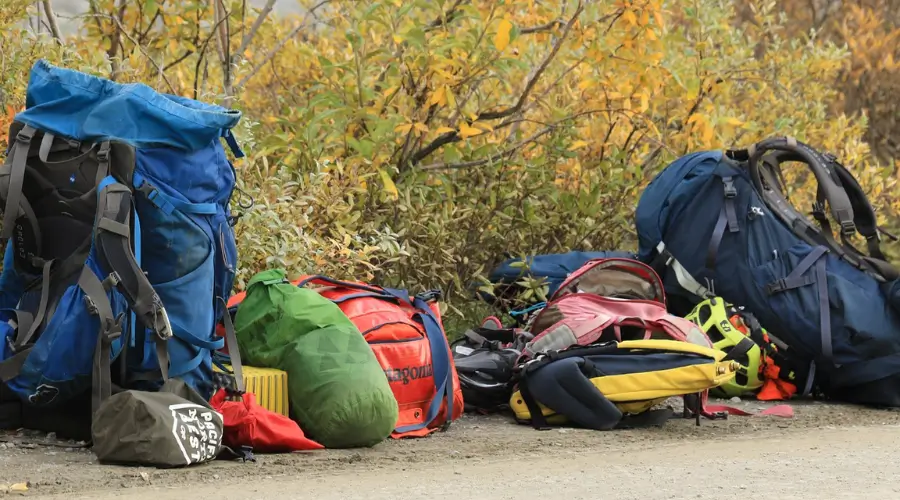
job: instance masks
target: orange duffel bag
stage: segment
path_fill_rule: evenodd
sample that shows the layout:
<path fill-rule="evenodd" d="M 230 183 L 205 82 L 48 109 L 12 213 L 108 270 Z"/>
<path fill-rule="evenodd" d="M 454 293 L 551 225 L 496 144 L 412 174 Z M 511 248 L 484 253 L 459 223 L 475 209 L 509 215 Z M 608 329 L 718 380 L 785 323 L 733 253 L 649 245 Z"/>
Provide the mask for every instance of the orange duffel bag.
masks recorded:
<path fill-rule="evenodd" d="M 425 436 L 438 429 L 445 429 L 464 412 L 463 396 L 448 341 L 444 332 L 438 305 L 439 292 L 429 292 L 411 297 L 408 292 L 356 282 L 347 282 L 316 275 L 302 277 L 292 283 L 315 291 L 336 303 L 358 328 L 375 354 L 386 375 L 399 406 L 399 418 L 391 437 L 396 438 Z M 232 312 L 242 299 L 244 294 L 238 294 L 229 301 L 229 308 Z"/>

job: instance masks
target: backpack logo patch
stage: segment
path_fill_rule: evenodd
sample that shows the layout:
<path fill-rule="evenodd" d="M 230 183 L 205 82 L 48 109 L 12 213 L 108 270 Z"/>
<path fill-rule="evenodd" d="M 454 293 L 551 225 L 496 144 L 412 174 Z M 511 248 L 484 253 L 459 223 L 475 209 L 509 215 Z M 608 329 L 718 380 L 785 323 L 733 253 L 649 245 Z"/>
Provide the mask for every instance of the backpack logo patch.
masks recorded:
<path fill-rule="evenodd" d="M 39 385 L 34 393 L 28 396 L 29 403 L 38 406 L 46 405 L 51 403 L 55 400 L 59 393 L 59 389 L 57 387 L 45 384 Z"/>
<path fill-rule="evenodd" d="M 405 367 L 401 369 L 384 369 L 384 372 L 390 383 L 398 382 L 402 382 L 403 385 L 408 385 L 410 381 L 433 376 L 433 367 L 430 363 L 425 365 Z"/>

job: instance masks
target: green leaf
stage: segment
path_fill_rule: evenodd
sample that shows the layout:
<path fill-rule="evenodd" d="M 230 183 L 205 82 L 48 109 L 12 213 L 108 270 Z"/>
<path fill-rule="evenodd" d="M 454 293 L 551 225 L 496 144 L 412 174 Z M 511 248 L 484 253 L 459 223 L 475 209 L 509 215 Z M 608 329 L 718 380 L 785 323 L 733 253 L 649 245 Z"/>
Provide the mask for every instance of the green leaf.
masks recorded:
<path fill-rule="evenodd" d="M 426 42 L 426 33 L 422 28 L 418 27 L 414 27 L 404 33 L 403 38 L 408 41 L 411 45 L 419 47 L 424 47 Z"/>

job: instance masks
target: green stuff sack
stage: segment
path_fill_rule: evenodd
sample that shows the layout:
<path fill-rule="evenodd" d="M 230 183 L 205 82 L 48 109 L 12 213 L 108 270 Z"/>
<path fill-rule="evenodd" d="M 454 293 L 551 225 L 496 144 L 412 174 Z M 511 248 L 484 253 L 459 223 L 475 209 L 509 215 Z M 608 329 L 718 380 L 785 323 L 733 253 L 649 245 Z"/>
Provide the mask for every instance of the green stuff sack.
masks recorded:
<path fill-rule="evenodd" d="M 292 416 L 309 436 L 329 448 L 367 447 L 379 443 L 390 435 L 398 419 L 398 405 L 385 375 L 374 354 L 357 328 L 335 304 L 314 291 L 296 287 L 287 281 L 284 270 L 277 269 L 260 272 L 250 280 L 247 292 L 236 313 L 234 326 L 242 358 L 250 366 L 280 369 L 288 373 L 289 399 Z"/>

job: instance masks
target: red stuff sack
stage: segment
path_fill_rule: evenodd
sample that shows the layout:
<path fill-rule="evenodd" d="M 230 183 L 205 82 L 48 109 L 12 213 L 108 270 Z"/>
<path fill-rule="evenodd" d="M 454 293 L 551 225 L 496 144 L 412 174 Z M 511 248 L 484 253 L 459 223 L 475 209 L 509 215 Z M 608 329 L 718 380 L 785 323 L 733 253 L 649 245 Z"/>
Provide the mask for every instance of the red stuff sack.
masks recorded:
<path fill-rule="evenodd" d="M 262 453 L 286 453 L 297 451 L 324 449 L 322 445 L 306 437 L 302 430 L 296 422 L 285 416 L 266 409 L 257 404 L 253 393 L 243 393 L 241 402 L 228 400 L 225 389 L 219 389 L 208 402 L 215 410 L 223 415 L 224 423 L 223 445 L 233 448 L 238 448 L 242 446 L 251 446 L 254 451 Z"/>
<path fill-rule="evenodd" d="M 336 303 L 358 328 L 375 354 L 386 375 L 399 406 L 399 417 L 392 438 L 425 436 L 439 428 L 446 428 L 463 413 L 463 396 L 450 349 L 441 321 L 437 298 L 440 292 L 430 292 L 413 297 L 408 292 L 355 282 L 344 282 L 321 276 L 307 276 L 293 282 L 299 286 L 306 286 Z"/>

